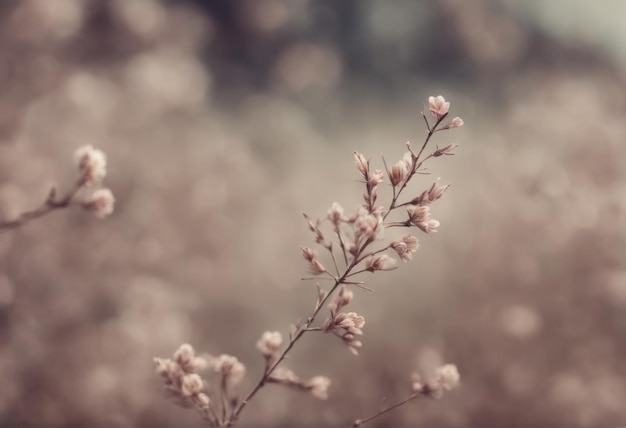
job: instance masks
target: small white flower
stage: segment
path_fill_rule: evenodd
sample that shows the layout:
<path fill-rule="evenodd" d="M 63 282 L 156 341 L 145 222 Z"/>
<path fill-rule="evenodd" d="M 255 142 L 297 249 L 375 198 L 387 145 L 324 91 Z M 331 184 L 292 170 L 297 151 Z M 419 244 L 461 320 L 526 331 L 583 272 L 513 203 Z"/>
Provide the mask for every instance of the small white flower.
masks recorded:
<path fill-rule="evenodd" d="M 167 378 L 172 371 L 173 367 L 178 365 L 176 363 L 169 359 L 158 358 L 154 358 L 153 360 L 155 364 L 155 369 L 156 373 L 162 376 Z"/>
<path fill-rule="evenodd" d="M 98 217 L 103 218 L 111 214 L 114 210 L 115 199 L 111 191 L 105 187 L 94 191 L 82 202 L 82 206 L 87 210 L 93 212 Z"/>
<path fill-rule="evenodd" d="M 241 363 L 240 363 L 236 357 L 224 354 L 222 354 L 213 361 L 213 366 L 215 371 L 225 377 L 231 382 L 235 384 L 239 383 L 243 377 L 245 373 L 245 366 Z"/>
<path fill-rule="evenodd" d="M 210 400 L 209 396 L 206 394 L 201 392 L 197 394 L 195 398 L 197 399 L 198 404 L 201 409 L 207 409 L 209 408 Z"/>
<path fill-rule="evenodd" d="M 305 260 L 309 262 L 309 271 L 314 275 L 319 275 L 327 271 L 326 269 L 318 259 L 316 258 L 317 256 L 315 252 L 309 248 L 305 247 L 301 247 L 301 252 Z"/>
<path fill-rule="evenodd" d="M 391 169 L 389 176 L 392 186 L 396 186 L 403 181 L 406 176 L 408 171 L 407 164 L 405 160 L 401 160 L 394 165 Z"/>
<path fill-rule="evenodd" d="M 420 223 L 423 223 L 429 220 L 430 214 L 430 207 L 421 205 L 417 206 L 414 206 L 407 208 L 408 213 L 410 222 L 419 227 Z"/>
<path fill-rule="evenodd" d="M 180 346 L 174 354 L 174 358 L 177 363 L 182 366 L 188 365 L 195 357 L 193 347 L 189 344 L 185 343 Z"/>
<path fill-rule="evenodd" d="M 278 349 L 282 343 L 282 335 L 277 331 L 271 332 L 266 330 L 262 336 L 257 343 L 257 347 L 265 357 L 272 356 Z"/>
<path fill-rule="evenodd" d="M 449 127 L 451 128 L 455 128 L 463 126 L 464 122 L 460 117 L 454 117 L 450 123 Z"/>
<path fill-rule="evenodd" d="M 429 99 L 429 108 L 432 114 L 436 116 L 438 119 L 448 113 L 450 105 L 450 103 L 445 101 L 445 98 L 440 95 L 436 97 L 430 96 Z"/>
<path fill-rule="evenodd" d="M 450 186 L 449 185 L 443 186 L 437 186 L 434 182 L 427 194 L 430 202 L 433 202 L 441 198 L 441 197 L 444 193 Z"/>
<path fill-rule="evenodd" d="M 327 214 L 329 219 L 333 224 L 338 225 L 344 218 L 344 210 L 342 206 L 338 203 L 337 202 L 333 202 L 333 203 Z"/>
<path fill-rule="evenodd" d="M 85 145 L 76 150 L 74 154 L 74 157 L 82 177 L 86 185 L 92 185 L 101 182 L 106 175 L 106 155 L 101 150 L 95 149 L 90 145 Z"/>
<path fill-rule="evenodd" d="M 437 369 L 435 376 L 435 380 L 438 386 L 442 388 L 447 391 L 451 390 L 458 386 L 460 379 L 460 375 L 457 368 L 455 364 L 447 364 Z"/>
<path fill-rule="evenodd" d="M 315 376 L 308 381 L 305 386 L 310 392 L 314 396 L 319 399 L 324 400 L 328 399 L 328 389 L 331 383 L 330 379 L 324 376 Z"/>
<path fill-rule="evenodd" d="M 381 238 L 384 230 L 383 220 L 381 215 L 378 213 L 371 214 L 361 207 L 354 222 L 355 240 L 358 242 L 361 238 L 372 239 Z"/>
<path fill-rule="evenodd" d="M 355 151 L 354 153 L 355 163 L 354 162 L 356 169 L 364 175 L 368 175 L 367 174 L 369 170 L 369 161 L 361 154 Z"/>
<path fill-rule="evenodd" d="M 342 313 L 338 314 L 334 321 L 334 326 L 331 328 L 341 328 L 345 329 L 349 333 L 355 335 L 363 335 L 362 327 L 363 329 L 365 322 L 364 316 L 360 316 L 354 312 L 350 312 L 348 313 Z"/>
<path fill-rule="evenodd" d="M 436 233 L 439 226 L 440 226 L 440 222 L 438 220 L 432 219 L 420 226 L 418 225 L 424 232 L 429 233 Z"/>
<path fill-rule="evenodd" d="M 383 254 L 384 255 L 369 256 L 366 260 L 365 264 L 366 270 L 369 270 L 370 272 L 379 271 L 385 271 L 392 270 L 396 268 L 396 260 L 392 258 L 387 255 Z"/>
<path fill-rule="evenodd" d="M 369 186 L 376 186 L 384 180 L 384 173 L 382 170 L 378 169 L 369 177 L 368 182 Z"/>
<path fill-rule="evenodd" d="M 353 291 L 344 287 L 342 287 L 339 294 L 338 295 L 338 299 L 341 299 L 341 306 L 345 306 L 349 304 L 353 299 L 354 295 Z"/>
<path fill-rule="evenodd" d="M 402 260 L 405 261 L 411 260 L 413 255 L 419 247 L 419 243 L 417 238 L 413 236 L 409 235 L 402 238 L 402 240 L 393 242 L 391 246 Z"/>
<path fill-rule="evenodd" d="M 197 373 L 191 373 L 193 374 L 188 374 L 183 377 L 181 385 L 181 390 L 182 394 L 188 397 L 200 393 L 204 387 L 202 379 Z"/>

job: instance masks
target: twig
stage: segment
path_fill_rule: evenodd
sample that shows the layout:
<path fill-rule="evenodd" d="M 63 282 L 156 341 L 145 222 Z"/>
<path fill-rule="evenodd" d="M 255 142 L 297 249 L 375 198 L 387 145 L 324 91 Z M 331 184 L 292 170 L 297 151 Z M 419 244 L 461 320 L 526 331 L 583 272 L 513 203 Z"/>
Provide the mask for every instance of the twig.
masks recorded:
<path fill-rule="evenodd" d="M 0 234 L 19 227 L 27 223 L 32 220 L 42 217 L 55 210 L 65 208 L 69 206 L 77 192 L 86 183 L 82 177 L 75 182 L 73 186 L 62 198 L 58 199 L 56 197 L 56 187 L 52 188 L 43 204 L 36 209 L 22 213 L 15 220 L 0 222 Z"/>
<path fill-rule="evenodd" d="M 418 397 L 422 395 L 418 392 L 414 392 L 409 397 L 402 401 L 384 409 L 370 416 L 363 419 L 358 419 L 354 421 L 352 427 L 355 428 L 378 417 L 383 415 L 397 408 Z"/>

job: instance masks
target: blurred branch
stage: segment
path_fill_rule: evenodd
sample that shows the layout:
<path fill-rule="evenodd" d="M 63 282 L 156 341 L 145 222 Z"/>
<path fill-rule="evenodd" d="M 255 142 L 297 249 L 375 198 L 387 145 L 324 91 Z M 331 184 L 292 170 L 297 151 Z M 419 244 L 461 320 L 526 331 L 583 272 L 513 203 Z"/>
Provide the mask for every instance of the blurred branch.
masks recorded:
<path fill-rule="evenodd" d="M 78 191 L 85 183 L 85 179 L 82 177 L 77 180 L 71 189 L 62 197 L 58 199 L 56 195 L 57 191 L 55 187 L 52 187 L 45 201 L 36 209 L 22 213 L 14 220 L 0 222 L 0 234 L 2 234 L 19 227 L 29 222 L 30 221 L 44 216 L 55 210 L 70 207 L 74 197 Z"/>
<path fill-rule="evenodd" d="M 421 394 L 417 393 L 412 393 L 409 397 L 389 407 L 385 408 L 374 414 L 362 419 L 358 419 L 354 421 L 352 427 L 355 428 L 360 426 L 365 423 L 370 421 L 391 411 L 420 396 Z"/>

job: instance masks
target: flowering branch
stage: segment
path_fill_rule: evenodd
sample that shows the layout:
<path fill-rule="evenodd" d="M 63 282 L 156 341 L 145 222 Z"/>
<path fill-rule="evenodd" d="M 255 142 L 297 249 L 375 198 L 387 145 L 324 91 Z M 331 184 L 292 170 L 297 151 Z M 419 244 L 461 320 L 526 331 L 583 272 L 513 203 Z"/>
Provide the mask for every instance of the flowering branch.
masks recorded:
<path fill-rule="evenodd" d="M 384 228 L 393 227 L 415 227 L 425 233 L 436 233 L 440 223 L 430 217 L 430 204 L 441 198 L 449 186 L 432 186 L 406 202 L 400 202 L 400 197 L 416 174 L 424 174 L 423 165 L 428 159 L 452 154 L 456 146 L 452 144 L 424 155 L 431 138 L 436 132 L 461 126 L 463 122 L 459 117 L 446 122 L 450 103 L 441 96 L 429 98 L 429 109 L 434 119 L 433 123 L 422 113 L 429 131 L 417 154 L 407 142 L 408 151 L 401 160 L 389 169 L 384 159 L 386 172 L 392 192 L 389 208 L 378 205 L 378 185 L 385 181 L 385 171 L 378 169 L 371 171 L 369 159 L 358 152 L 354 152 L 354 164 L 365 183 L 364 202 L 352 216 L 345 216 L 343 208 L 337 203 L 333 203 L 324 220 L 312 221 L 305 213 L 304 217 L 317 243 L 327 252 L 333 264 L 330 270 L 325 267 L 315 251 L 307 247 L 301 247 L 301 252 L 312 276 L 333 281 L 329 291 L 325 291 L 317 284 L 318 297 L 313 311 L 305 320 L 296 324 L 284 349 L 278 352 L 283 340 L 280 332 L 265 332 L 256 344 L 265 359 L 265 368 L 260 378 L 247 395 L 239 403 L 236 395 L 228 396 L 228 379 L 233 384 L 238 383 L 245 369 L 242 364 L 238 370 L 237 382 L 231 372 L 222 372 L 220 412 L 207 413 L 211 402 L 203 390 L 195 391 L 202 397 L 194 399 L 183 390 L 187 377 L 196 374 L 180 368 L 182 363 L 170 360 L 155 359 L 157 371 L 166 378 L 166 385 L 179 396 L 186 396 L 212 426 L 234 426 L 246 406 L 264 386 L 271 383 L 309 392 L 318 398 L 327 399 L 330 380 L 323 376 L 316 376 L 304 382 L 290 370 L 281 365 L 297 342 L 308 332 L 331 333 L 342 341 L 355 356 L 363 344 L 356 338 L 362 335 L 365 318 L 354 312 L 341 312 L 355 297 L 350 286 L 368 289 L 362 282 L 352 280 L 356 275 L 397 269 L 397 260 L 386 253 L 394 253 L 404 262 L 409 261 L 420 246 L 416 236 L 408 235 L 375 248 L 375 244 L 383 239 Z M 421 395 L 434 397 L 458 384 L 458 370 L 450 364 L 439 369 L 436 382 L 415 387 L 409 398 L 367 418 L 355 421 L 356 426 L 373 419 Z M 405 220 L 396 221 L 387 220 L 390 213 L 406 206 Z M 313 325 L 324 307 L 328 307 L 329 315 L 320 325 Z M 332 237 L 328 240 L 322 229 L 324 221 L 332 223 Z M 337 242 L 342 257 L 336 257 L 333 241 Z"/>
<path fill-rule="evenodd" d="M 42 205 L 36 209 L 22 213 L 15 220 L 0 221 L 0 233 L 4 233 L 12 229 L 18 228 L 32 220 L 42 217 L 57 209 L 67 208 L 75 202 L 75 197 L 81 189 L 99 184 L 106 175 L 106 156 L 102 151 L 95 149 L 90 146 L 83 146 L 76 151 L 74 156 L 79 170 L 80 175 L 72 187 L 61 197 L 57 199 L 57 189 L 53 187 Z M 112 213 L 114 205 L 114 198 L 110 190 L 105 188 L 101 188 L 94 191 L 87 197 L 80 202 L 83 208 L 94 213 L 97 217 L 104 217 Z"/>

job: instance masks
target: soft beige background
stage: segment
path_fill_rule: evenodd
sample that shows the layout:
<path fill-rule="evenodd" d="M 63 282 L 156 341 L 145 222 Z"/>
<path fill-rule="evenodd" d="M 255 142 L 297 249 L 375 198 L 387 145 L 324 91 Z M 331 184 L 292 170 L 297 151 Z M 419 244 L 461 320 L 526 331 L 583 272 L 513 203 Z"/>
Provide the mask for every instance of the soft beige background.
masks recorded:
<path fill-rule="evenodd" d="M 348 209 L 358 205 L 361 191 L 352 162 L 353 150 L 394 161 L 402 155 L 406 139 L 418 144 L 425 134 L 419 114 L 429 95 L 444 94 L 466 126 L 437 136 L 436 144 L 459 143 L 458 155 L 431 163 L 432 177 L 424 177 L 413 189 L 417 194 L 437 177 L 453 186 L 432 211 L 442 225 L 438 234 L 423 237 L 415 261 L 368 279 L 374 293 L 358 292 L 352 308 L 366 317 L 363 354 L 356 359 L 333 338 L 310 335 L 293 354 L 288 364 L 304 377 L 323 374 L 333 378 L 329 402 L 268 386 L 246 410 L 242 422 L 254 425 L 343 425 L 376 409 L 384 396 L 391 401 L 405 396 L 412 372 L 454 361 L 462 373 L 462 387 L 437 402 L 415 402 L 379 420 L 379 425 L 398 426 L 610 426 L 626 422 L 626 172 L 624 66 L 624 2 L 514 1 L 280 1 L 26 0 L 0 2 L 0 219 L 39 205 L 53 183 L 65 189 L 76 176 L 71 153 L 87 142 L 108 153 L 108 184 L 117 198 L 116 214 L 102 222 L 77 209 L 56 213 L 0 237 L 0 425 L 172 426 L 200 424 L 197 416 L 168 402 L 152 367 L 152 356 L 169 356 L 184 341 L 202 352 L 236 354 L 248 367 L 245 390 L 256 380 L 263 365 L 254 344 L 264 329 L 287 331 L 289 324 L 308 313 L 315 297 L 314 285 L 299 280 L 306 272 L 297 247 L 313 243 L 300 212 L 321 217 L 335 200 Z"/>

